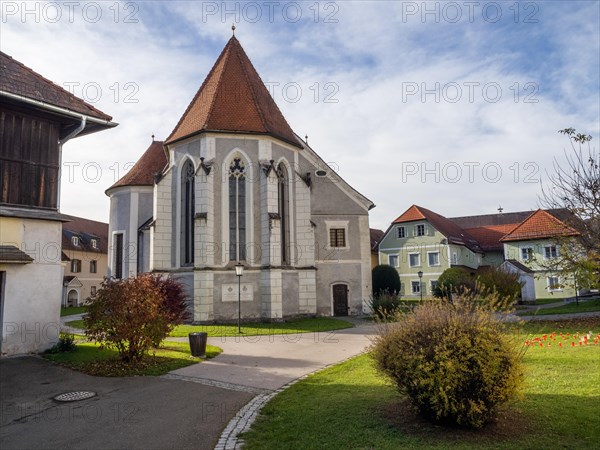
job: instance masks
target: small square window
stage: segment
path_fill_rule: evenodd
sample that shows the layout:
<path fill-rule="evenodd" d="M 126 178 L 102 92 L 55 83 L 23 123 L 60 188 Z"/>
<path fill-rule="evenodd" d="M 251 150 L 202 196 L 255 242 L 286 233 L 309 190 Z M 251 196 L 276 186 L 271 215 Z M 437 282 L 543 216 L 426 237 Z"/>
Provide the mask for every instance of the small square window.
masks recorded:
<path fill-rule="evenodd" d="M 90 273 L 97 273 L 97 261 L 95 260 L 91 260 L 90 263 Z"/>
<path fill-rule="evenodd" d="M 523 261 L 527 261 L 531 259 L 533 254 L 533 248 L 529 247 L 523 247 L 525 248 L 521 248 L 521 258 Z"/>
<path fill-rule="evenodd" d="M 72 236 L 71 241 L 72 241 L 72 245 L 75 246 L 79 246 L 79 237 L 77 236 Z"/>
<path fill-rule="evenodd" d="M 415 235 L 418 236 L 424 236 L 425 234 L 425 224 L 419 224 L 415 226 Z"/>
<path fill-rule="evenodd" d="M 409 257 L 409 266 L 412 267 L 417 267 L 421 265 L 420 260 L 420 254 L 416 253 L 418 254 L 410 254 Z"/>
<path fill-rule="evenodd" d="M 550 245 L 552 246 L 548 246 L 544 247 L 544 254 L 546 259 L 550 259 L 558 257 L 557 256 L 557 247 L 554 245 Z"/>
<path fill-rule="evenodd" d="M 421 282 L 419 281 L 412 281 L 411 284 L 411 290 L 413 294 L 417 294 L 421 292 Z"/>
<path fill-rule="evenodd" d="M 398 267 L 398 256 L 396 255 L 389 255 L 389 265 L 393 267 Z"/>
<path fill-rule="evenodd" d="M 76 273 L 82 272 L 81 271 L 81 260 L 77 259 L 73 259 L 72 261 L 71 259 L 71 272 Z"/>
<path fill-rule="evenodd" d="M 346 243 L 345 228 L 331 228 L 329 231 L 330 247 L 342 248 L 346 247 Z"/>
<path fill-rule="evenodd" d="M 428 262 L 429 266 L 438 266 L 440 265 L 439 256 L 439 252 L 430 252 L 432 253 L 428 253 Z"/>
<path fill-rule="evenodd" d="M 397 238 L 405 238 L 406 236 L 406 231 L 404 226 L 402 226 L 397 228 Z"/>
<path fill-rule="evenodd" d="M 547 278 L 548 285 L 548 289 L 551 291 L 556 291 L 560 290 L 561 286 L 560 285 L 559 278 L 556 276 L 552 276 Z"/>

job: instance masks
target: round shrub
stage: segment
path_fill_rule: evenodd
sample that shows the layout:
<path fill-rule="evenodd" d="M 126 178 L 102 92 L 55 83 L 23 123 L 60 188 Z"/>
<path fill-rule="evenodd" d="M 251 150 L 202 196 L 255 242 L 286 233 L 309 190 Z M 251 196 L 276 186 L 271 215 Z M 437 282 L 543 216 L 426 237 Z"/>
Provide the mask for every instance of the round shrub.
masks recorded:
<path fill-rule="evenodd" d="M 491 311 L 476 307 L 462 298 L 456 298 L 453 305 L 446 302 L 430 302 L 417 306 L 412 313 L 403 315 L 399 321 L 384 328 L 376 340 L 373 354 L 379 369 L 393 380 L 401 393 L 407 395 L 413 405 L 425 417 L 433 421 L 473 428 L 480 428 L 493 417 L 497 406 L 513 398 L 519 391 L 522 381 L 521 361 L 519 352 Z"/>
<path fill-rule="evenodd" d="M 379 319 L 386 319 L 394 315 L 398 310 L 400 306 L 400 297 L 396 295 L 384 292 L 374 297 L 371 304 L 373 311 Z"/>
<path fill-rule="evenodd" d="M 372 270 L 372 279 L 373 295 L 375 298 L 384 293 L 391 294 L 397 294 L 400 290 L 400 280 L 398 272 L 395 268 L 389 265 L 377 265 Z"/>
<path fill-rule="evenodd" d="M 452 300 L 453 294 L 463 292 L 466 290 L 473 291 L 475 290 L 476 280 L 473 274 L 461 267 L 452 267 L 445 270 L 438 278 L 436 287 L 433 292 L 434 296 Z"/>

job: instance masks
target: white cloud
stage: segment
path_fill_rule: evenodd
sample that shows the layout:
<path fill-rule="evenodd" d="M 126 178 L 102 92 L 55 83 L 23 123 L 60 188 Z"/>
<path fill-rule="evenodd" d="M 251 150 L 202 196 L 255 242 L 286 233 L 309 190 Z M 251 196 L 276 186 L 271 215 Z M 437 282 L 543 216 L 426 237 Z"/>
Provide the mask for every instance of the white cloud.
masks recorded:
<path fill-rule="evenodd" d="M 450 216 L 494 212 L 501 204 L 506 211 L 535 208 L 540 185 L 523 179 L 541 177 L 555 156 L 560 157 L 567 141 L 556 130 L 572 125 L 599 138 L 598 86 L 599 62 L 597 6 L 571 2 L 568 8 L 558 2 L 543 2 L 537 24 L 511 23 L 507 14 L 502 23 L 491 24 L 481 19 L 453 24 L 402 18 L 402 3 L 340 2 L 336 23 L 323 23 L 323 9 L 318 24 L 310 16 L 296 24 L 277 19 L 273 23 L 238 21 L 236 34 L 264 80 L 281 84 L 274 97 L 293 129 L 308 140 L 326 161 L 336 162 L 342 177 L 378 205 L 371 213 L 372 226 L 384 228 L 413 202 Z M 189 2 L 167 3 L 138 3 L 137 24 L 114 20 L 106 2 L 102 21 L 94 24 L 77 18 L 72 24 L 9 20 L 2 24 L 2 50 L 58 84 L 70 81 L 99 84 L 103 93 L 95 105 L 121 123 L 117 128 L 74 140 L 65 145 L 64 162 L 78 162 L 72 183 L 63 177 L 62 208 L 65 212 L 108 221 L 108 200 L 104 193 L 128 163 L 136 160 L 149 144 L 153 133 L 160 139 L 167 138 L 231 34 L 231 17 L 212 16 L 203 18 L 201 5 Z M 499 102 L 486 101 L 480 87 L 474 88 L 475 100 L 469 103 L 465 83 L 497 83 L 503 90 Z M 303 96 L 297 103 L 285 102 L 281 88 L 292 81 L 301 87 Z M 410 87 L 434 89 L 439 82 L 441 98 L 437 103 L 432 95 L 401 95 Z M 528 81 L 534 83 L 536 103 L 525 103 L 524 91 L 514 99 L 515 82 L 522 89 Z M 463 98 L 454 104 L 447 99 L 454 94 L 451 82 L 463 88 Z M 323 102 L 337 85 L 336 103 Z M 454 182 L 456 166 L 464 170 L 459 180 Z M 127 82 L 135 83 L 136 92 L 124 89 Z M 496 182 L 493 170 L 498 166 L 503 172 Z M 93 183 L 98 165 L 102 170 L 101 178 Z M 417 164 L 418 174 L 405 174 Z M 137 103 L 124 102 L 128 93 Z M 473 183 L 469 179 L 469 167 L 473 167 Z M 435 181 L 437 162 L 440 181 Z"/>

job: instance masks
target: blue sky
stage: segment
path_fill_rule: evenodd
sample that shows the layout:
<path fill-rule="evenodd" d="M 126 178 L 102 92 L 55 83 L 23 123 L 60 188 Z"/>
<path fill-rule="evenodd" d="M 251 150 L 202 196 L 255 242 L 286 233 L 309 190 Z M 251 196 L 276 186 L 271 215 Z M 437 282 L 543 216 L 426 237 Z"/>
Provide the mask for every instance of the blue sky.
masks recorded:
<path fill-rule="evenodd" d="M 231 35 L 231 22 L 235 22 L 237 36 L 264 81 L 271 84 L 275 100 L 294 130 L 301 136 L 308 134 L 310 144 L 343 178 L 378 205 L 371 213 L 371 226 L 383 228 L 414 202 L 448 216 L 494 213 L 500 204 L 506 212 L 536 208 L 540 182 L 556 157 L 561 159 L 568 142 L 556 130 L 572 126 L 591 135 L 596 149 L 600 128 L 600 1 L 475 2 L 278 2 L 277 6 L 266 2 L 80 2 L 70 7 L 64 2 L 34 3 L 2 2 L 0 49 L 58 84 L 75 83 L 74 92 L 110 115 L 120 124 L 116 129 L 77 139 L 66 144 L 62 159 L 71 172 L 63 176 L 61 208 L 65 212 L 107 222 L 109 201 L 104 192 L 149 145 L 152 133 L 163 140 L 173 128 Z"/>

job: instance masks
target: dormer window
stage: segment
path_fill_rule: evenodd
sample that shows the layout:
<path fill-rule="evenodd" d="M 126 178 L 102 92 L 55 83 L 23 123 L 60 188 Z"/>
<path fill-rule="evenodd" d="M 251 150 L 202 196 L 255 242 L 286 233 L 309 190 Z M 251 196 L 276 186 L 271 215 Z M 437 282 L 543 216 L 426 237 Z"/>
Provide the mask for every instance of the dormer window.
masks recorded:
<path fill-rule="evenodd" d="M 92 248 L 96 249 L 98 248 L 97 245 L 97 240 L 95 239 L 91 239 L 91 244 Z"/>
<path fill-rule="evenodd" d="M 72 236 L 71 241 L 73 246 L 77 246 L 78 248 L 79 244 L 79 237 L 77 236 Z"/>

